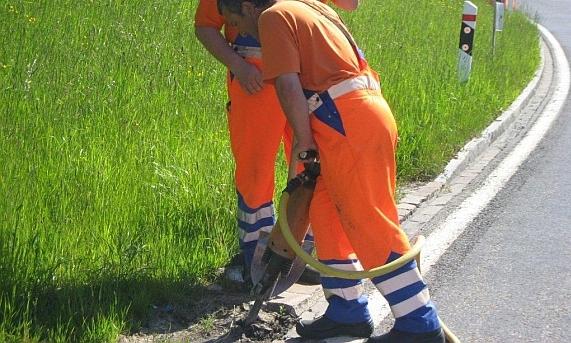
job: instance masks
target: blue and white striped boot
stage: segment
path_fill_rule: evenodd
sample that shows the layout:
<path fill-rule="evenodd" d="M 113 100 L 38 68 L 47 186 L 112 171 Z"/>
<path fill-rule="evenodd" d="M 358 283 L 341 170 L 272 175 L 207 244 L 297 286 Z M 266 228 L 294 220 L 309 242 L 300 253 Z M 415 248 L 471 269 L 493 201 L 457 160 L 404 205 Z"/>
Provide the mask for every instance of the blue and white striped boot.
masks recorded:
<path fill-rule="evenodd" d="M 372 334 L 374 327 L 370 314 L 367 307 L 368 301 L 364 291 L 364 286 L 362 280 L 352 280 L 333 277 L 326 277 L 322 276 L 321 281 L 325 296 L 329 304 L 325 314 L 315 320 L 303 321 L 298 322 L 296 326 L 296 331 L 302 338 L 317 339 L 322 339 L 339 336 L 346 336 L 367 338 Z M 347 260 L 322 260 L 320 261 L 332 267 L 349 271 L 362 270 L 362 266 L 357 259 L 351 259 Z"/>
<path fill-rule="evenodd" d="M 371 279 L 372 281 L 388 302 L 395 319 L 395 324 L 390 332 L 381 336 L 369 338 L 368 342 L 423 343 L 444 343 L 445 339 L 439 321 L 435 305 L 431 301 L 428 289 L 422 278 L 415 261 L 411 261 L 393 272 Z M 400 255 L 392 253 L 388 262 L 397 259 Z"/>

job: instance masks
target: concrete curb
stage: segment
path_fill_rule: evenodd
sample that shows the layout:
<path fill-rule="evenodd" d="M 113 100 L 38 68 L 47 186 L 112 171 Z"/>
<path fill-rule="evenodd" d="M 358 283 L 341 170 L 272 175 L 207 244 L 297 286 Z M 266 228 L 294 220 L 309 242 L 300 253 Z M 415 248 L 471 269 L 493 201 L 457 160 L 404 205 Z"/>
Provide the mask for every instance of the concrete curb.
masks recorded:
<path fill-rule="evenodd" d="M 450 179 L 464 171 L 468 164 L 473 161 L 479 155 L 493 142 L 504 133 L 507 128 L 515 121 L 520 110 L 525 107 L 536 92 L 540 80 L 544 71 L 544 52 L 542 48 L 540 65 L 535 73 L 533 78 L 522 92 L 510 106 L 480 134 L 480 136 L 471 140 L 458 152 L 457 156 L 448 163 L 441 174 L 436 177 L 434 181 L 430 182 L 407 194 L 401 199 L 398 205 L 399 215 L 401 222 L 403 222 L 410 217 L 421 204 L 435 195 L 448 183 Z"/>
<path fill-rule="evenodd" d="M 551 45 L 542 33 L 541 58 L 540 64 L 533 78 L 522 92 L 511 105 L 478 136 L 470 141 L 458 152 L 457 156 L 448 163 L 443 172 L 432 181 L 409 192 L 398 203 L 399 218 L 402 223 L 412 216 L 423 203 L 439 194 L 444 187 L 448 185 L 451 179 L 464 171 L 470 163 L 476 159 L 489 146 L 506 131 L 509 126 L 517 119 L 519 113 L 536 93 L 541 78 L 544 72 L 546 51 L 542 46 L 546 46 L 549 51 L 554 50 Z M 321 286 L 302 286 L 296 284 L 278 297 L 266 303 L 264 308 L 268 311 L 286 311 L 293 315 L 298 316 L 314 307 L 321 296 Z"/>

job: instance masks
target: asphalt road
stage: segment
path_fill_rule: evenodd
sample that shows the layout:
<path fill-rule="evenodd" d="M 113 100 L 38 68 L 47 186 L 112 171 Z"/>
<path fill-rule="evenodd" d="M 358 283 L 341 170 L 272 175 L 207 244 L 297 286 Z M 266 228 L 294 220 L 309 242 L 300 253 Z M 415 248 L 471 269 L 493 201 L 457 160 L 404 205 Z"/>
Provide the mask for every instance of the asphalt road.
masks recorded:
<path fill-rule="evenodd" d="M 571 96 L 569 96 L 561 114 L 540 144 L 503 189 L 451 247 L 427 278 L 431 287 L 431 292 L 447 325 L 465 342 L 571 342 L 571 145 Z M 571 60 L 571 0 L 557 1 L 525 1 L 526 11 L 538 14 L 539 22 L 553 33 L 565 51 L 567 58 Z"/>

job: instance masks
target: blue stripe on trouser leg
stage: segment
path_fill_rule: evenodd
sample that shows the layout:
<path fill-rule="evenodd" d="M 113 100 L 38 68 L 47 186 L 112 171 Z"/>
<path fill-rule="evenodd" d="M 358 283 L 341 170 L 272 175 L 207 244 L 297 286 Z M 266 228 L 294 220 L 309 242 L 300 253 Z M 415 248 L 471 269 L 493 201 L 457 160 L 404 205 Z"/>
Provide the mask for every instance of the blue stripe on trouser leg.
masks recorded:
<path fill-rule="evenodd" d="M 362 280 L 352 280 L 333 277 L 328 277 L 322 276 L 321 280 L 325 296 L 328 302 L 328 307 L 325 313 L 325 317 L 340 323 L 359 323 L 371 320 L 370 314 L 368 310 L 368 300 L 364 292 L 364 288 Z M 358 260 L 323 260 L 320 262 L 333 267 L 349 271 L 362 270 L 361 265 Z"/>
<path fill-rule="evenodd" d="M 393 272 L 371 279 L 372 281 L 389 303 L 395 319 L 395 323 L 394 328 L 402 332 L 422 333 L 437 330 L 440 326 L 435 306 L 430 299 L 427 286 L 424 282 L 417 268 L 416 262 L 413 260 Z M 397 259 L 400 255 L 392 253 L 387 262 L 387 263 Z"/>
<path fill-rule="evenodd" d="M 244 256 L 244 261 L 246 268 L 250 267 L 254 252 L 258 241 L 259 235 L 261 231 L 270 232 L 275 224 L 275 213 L 273 203 L 269 202 L 256 208 L 251 208 L 247 205 L 239 192 L 238 193 L 238 204 L 237 217 L 239 237 L 239 244 Z"/>

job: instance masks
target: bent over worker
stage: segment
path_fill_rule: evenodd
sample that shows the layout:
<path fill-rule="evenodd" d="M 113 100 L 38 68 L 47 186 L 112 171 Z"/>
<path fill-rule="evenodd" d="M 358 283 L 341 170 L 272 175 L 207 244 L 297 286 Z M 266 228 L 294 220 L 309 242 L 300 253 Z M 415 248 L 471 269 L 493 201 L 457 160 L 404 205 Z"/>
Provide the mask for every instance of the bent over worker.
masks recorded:
<path fill-rule="evenodd" d="M 263 77 L 266 82 L 274 83 L 281 105 L 294 132 L 296 143 L 293 149 L 293 157 L 307 150 L 318 150 L 322 175 L 318 178 L 310 209 L 310 215 L 318 257 L 321 262 L 345 270 L 369 269 L 383 265 L 405 254 L 410 248 L 408 240 L 400 226 L 395 200 L 396 171 L 395 152 L 397 141 L 397 128 L 391 111 L 381 93 L 376 73 L 370 69 L 351 36 L 335 12 L 327 6 L 312 0 L 219 0 L 219 8 L 226 19 L 236 24 L 241 33 L 246 33 L 259 38 L 262 48 L 264 68 Z M 415 262 L 411 261 L 402 267 L 384 276 L 376 277 L 372 281 L 387 300 L 395 318 L 395 325 L 387 334 L 368 339 L 372 342 L 445 342 L 435 307 Z M 299 322 L 296 327 L 300 337 L 318 339 L 343 335 L 347 336 L 370 337 L 373 326 L 362 281 L 322 276 L 322 285 L 328 304 L 326 312 L 316 320 Z"/>
<path fill-rule="evenodd" d="M 238 221 L 239 243 L 244 259 L 242 268 L 246 275 L 240 275 L 242 282 L 247 282 L 247 276 L 258 239 L 260 231 L 270 232 L 275 222 L 273 200 L 274 190 L 275 160 L 281 141 L 284 140 L 286 155 L 291 151 L 291 130 L 287 128 L 286 121 L 272 85 L 263 85 L 261 72 L 262 66 L 260 45 L 256 37 L 248 34 L 239 34 L 234 24 L 225 20 L 218 12 L 216 0 L 200 0 L 195 16 L 195 32 L 198 39 L 213 56 L 228 67 L 229 73 L 227 80 L 228 93 L 230 100 L 228 107 L 228 121 L 232 151 L 235 162 L 235 183 L 238 200 Z M 343 9 L 352 10 L 358 6 L 358 0 L 335 0 L 334 3 Z M 305 281 L 319 282 L 319 276 L 316 272 L 313 276 L 305 274 Z M 219 32 L 224 27 L 224 36 Z"/>

